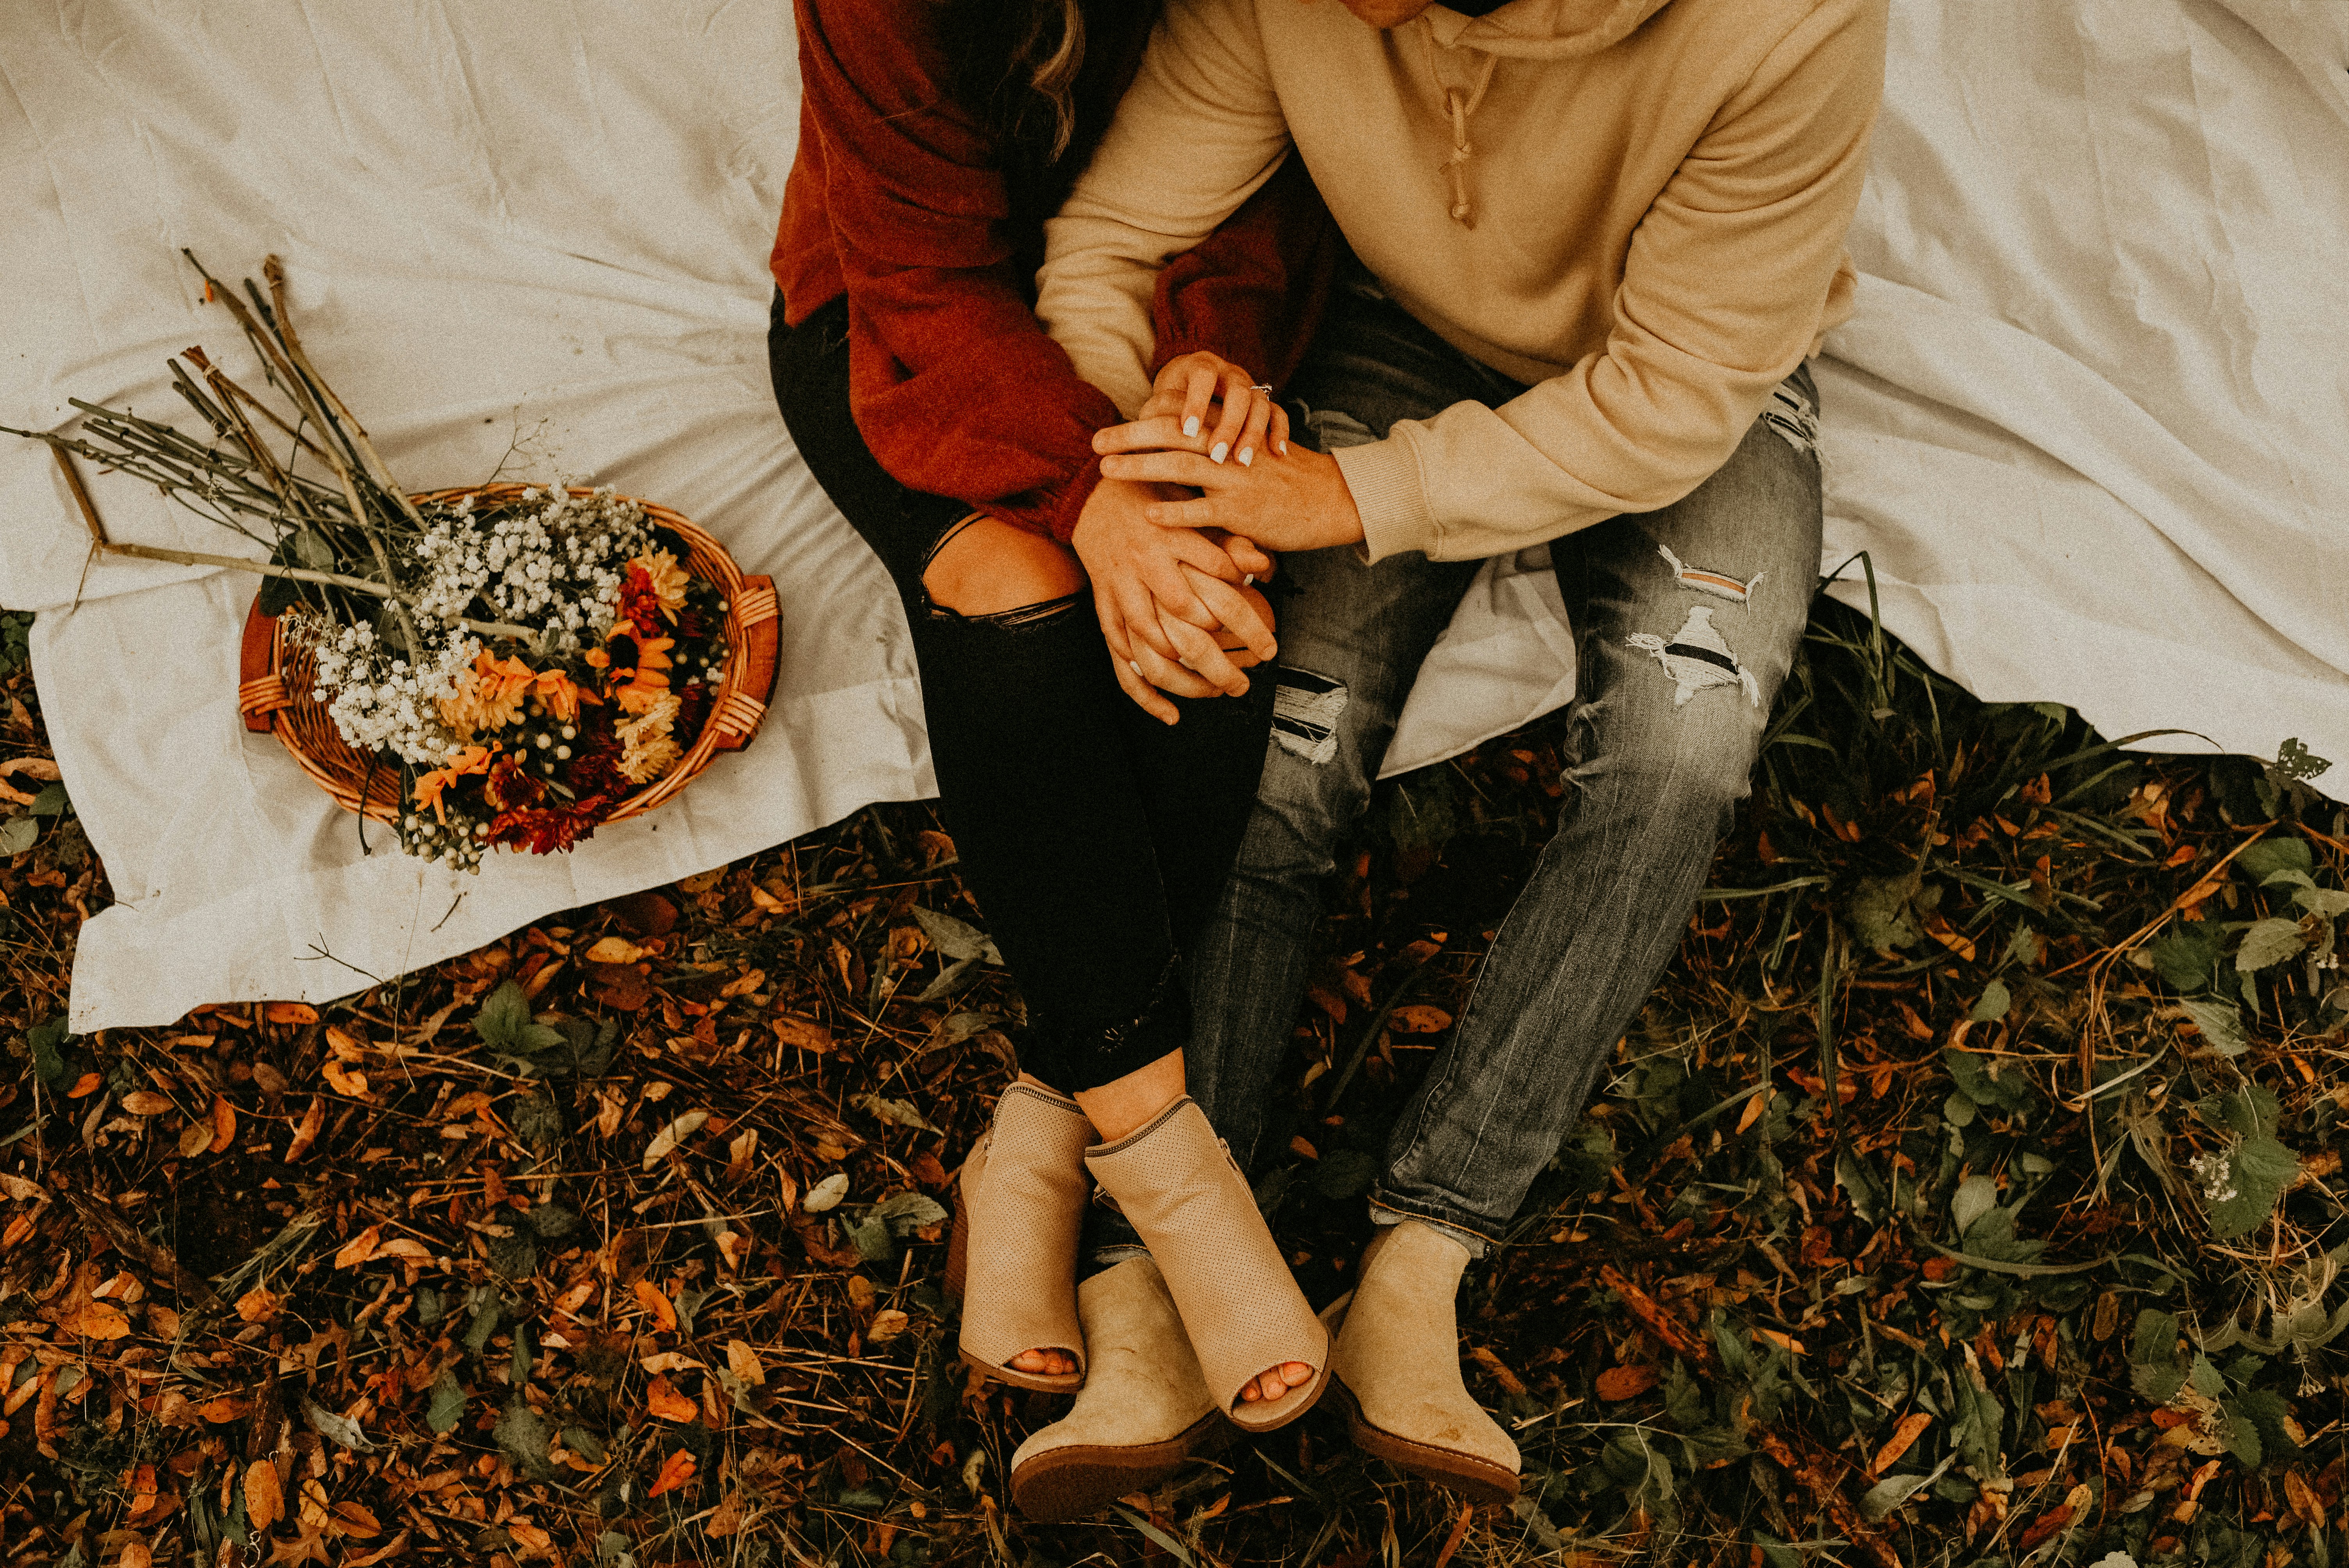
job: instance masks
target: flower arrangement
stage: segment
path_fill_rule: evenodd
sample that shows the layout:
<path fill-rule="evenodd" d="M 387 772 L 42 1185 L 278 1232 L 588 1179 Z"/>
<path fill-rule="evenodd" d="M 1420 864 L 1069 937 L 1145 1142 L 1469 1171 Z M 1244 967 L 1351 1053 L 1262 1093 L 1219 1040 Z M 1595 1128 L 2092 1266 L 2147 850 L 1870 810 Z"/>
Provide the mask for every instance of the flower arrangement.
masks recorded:
<path fill-rule="evenodd" d="M 496 485 L 414 499 L 396 486 L 363 428 L 311 365 L 287 316 L 281 268 L 269 258 L 266 296 L 248 280 L 242 301 L 205 273 L 206 298 L 227 304 L 292 410 L 284 414 L 230 379 L 198 348 L 171 362 L 175 388 L 212 429 L 203 443 L 156 421 L 74 400 L 87 417 L 82 438 L 23 431 L 56 449 L 100 548 L 115 553 L 254 571 L 264 576 L 255 616 L 273 619 L 285 704 L 315 703 L 367 770 L 355 794 L 357 807 L 389 820 L 403 851 L 472 872 L 498 847 L 543 854 L 570 849 L 674 773 L 708 759 L 695 746 L 724 696 L 731 642 L 743 622 L 722 583 L 695 567 L 715 542 L 689 540 L 608 487 Z M 266 561 L 111 542 L 104 534 L 67 453 L 137 476 L 268 551 Z M 398 779 L 397 802 L 381 801 L 378 775 Z"/>
<path fill-rule="evenodd" d="M 678 764 L 708 718 L 725 656 L 726 598 L 680 563 L 681 544 L 662 539 L 640 507 L 612 491 L 525 487 L 512 504 L 479 505 L 477 495 L 419 509 L 425 522 L 405 552 L 415 561 L 416 652 L 378 635 L 374 624 L 338 622 L 303 603 L 288 609 L 285 635 L 312 655 L 313 692 L 348 746 L 388 759 L 404 772 L 398 840 L 408 852 L 471 869 L 499 846 L 545 853 L 572 848 L 635 791 L 661 779 Z M 466 624 L 474 609 L 537 627 L 521 645 L 480 636 Z"/>

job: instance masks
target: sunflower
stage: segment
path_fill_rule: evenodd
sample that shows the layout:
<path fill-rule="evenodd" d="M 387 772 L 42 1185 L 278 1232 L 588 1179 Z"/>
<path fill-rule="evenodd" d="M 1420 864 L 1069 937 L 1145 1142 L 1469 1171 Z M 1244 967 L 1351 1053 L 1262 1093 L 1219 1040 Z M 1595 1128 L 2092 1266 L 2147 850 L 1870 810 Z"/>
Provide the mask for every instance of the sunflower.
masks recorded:
<path fill-rule="evenodd" d="M 642 716 L 668 693 L 669 650 L 674 646 L 674 638 L 642 635 L 632 619 L 617 623 L 607 639 L 607 647 L 634 648 L 633 665 L 622 665 L 619 652 L 615 654 L 612 668 L 612 693 L 624 711 Z"/>

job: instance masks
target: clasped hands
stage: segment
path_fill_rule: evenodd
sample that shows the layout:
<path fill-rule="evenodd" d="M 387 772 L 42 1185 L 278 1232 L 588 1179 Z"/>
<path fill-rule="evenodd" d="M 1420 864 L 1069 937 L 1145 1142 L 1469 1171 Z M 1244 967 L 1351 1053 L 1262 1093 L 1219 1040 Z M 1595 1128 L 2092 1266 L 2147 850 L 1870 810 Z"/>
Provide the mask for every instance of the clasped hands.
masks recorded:
<path fill-rule="evenodd" d="M 1104 478 L 1084 508 L 1071 541 L 1093 585 L 1095 605 L 1121 686 L 1133 700 L 1164 722 L 1175 723 L 1179 713 L 1166 694 L 1192 697 L 1247 693 L 1247 669 L 1274 657 L 1277 648 L 1270 606 L 1254 585 L 1274 572 L 1272 551 L 1316 548 L 1361 539 L 1361 519 L 1333 459 L 1289 443 L 1287 414 L 1240 367 L 1201 351 L 1181 356 L 1163 368 L 1137 419 L 1095 435 Z"/>

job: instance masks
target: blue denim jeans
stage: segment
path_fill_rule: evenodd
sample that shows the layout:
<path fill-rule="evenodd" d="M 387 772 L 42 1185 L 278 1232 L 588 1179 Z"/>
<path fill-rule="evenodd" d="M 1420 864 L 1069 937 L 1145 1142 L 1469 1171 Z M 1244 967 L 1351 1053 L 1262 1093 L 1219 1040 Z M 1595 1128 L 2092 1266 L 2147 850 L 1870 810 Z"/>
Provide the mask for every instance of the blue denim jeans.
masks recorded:
<path fill-rule="evenodd" d="M 1445 1227 L 1478 1255 L 1508 1227 L 1529 1187 L 1573 1127 L 1598 1076 L 1674 952 L 1732 808 L 1745 794 L 1773 699 L 1788 672 L 1816 584 L 1822 520 L 1814 389 L 1807 370 L 1795 372 L 1723 468 L 1682 500 L 1651 513 L 1624 514 L 1553 541 L 1551 555 L 1578 646 L 1558 828 L 1495 938 L 1454 1033 L 1394 1126 L 1371 1196 L 1374 1221 L 1422 1218 Z M 1359 820 L 1417 668 L 1450 617 L 1478 563 L 1432 562 L 1413 552 L 1367 565 L 1350 547 L 1288 556 L 1274 737 L 1231 882 L 1196 951 L 1190 1088 L 1244 1165 L 1252 1162 L 1293 1026 L 1338 847 Z M 1327 447 L 1379 438 L 1398 418 L 1423 418 L 1464 398 L 1498 405 L 1522 388 L 1445 344 L 1365 282 L 1340 289 L 1291 392 L 1303 406 L 1299 437 Z"/>

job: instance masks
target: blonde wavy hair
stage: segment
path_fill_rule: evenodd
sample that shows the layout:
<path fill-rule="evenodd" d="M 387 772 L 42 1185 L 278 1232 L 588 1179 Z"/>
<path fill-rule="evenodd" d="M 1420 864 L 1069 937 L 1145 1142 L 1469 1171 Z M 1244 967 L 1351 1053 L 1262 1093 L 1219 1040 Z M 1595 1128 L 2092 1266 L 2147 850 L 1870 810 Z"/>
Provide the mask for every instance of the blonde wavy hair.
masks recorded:
<path fill-rule="evenodd" d="M 958 94 L 998 134 L 1048 164 L 1064 155 L 1075 131 L 1074 88 L 1085 57 L 1086 29 L 1078 0 L 943 0 L 942 39 L 957 66 Z"/>

